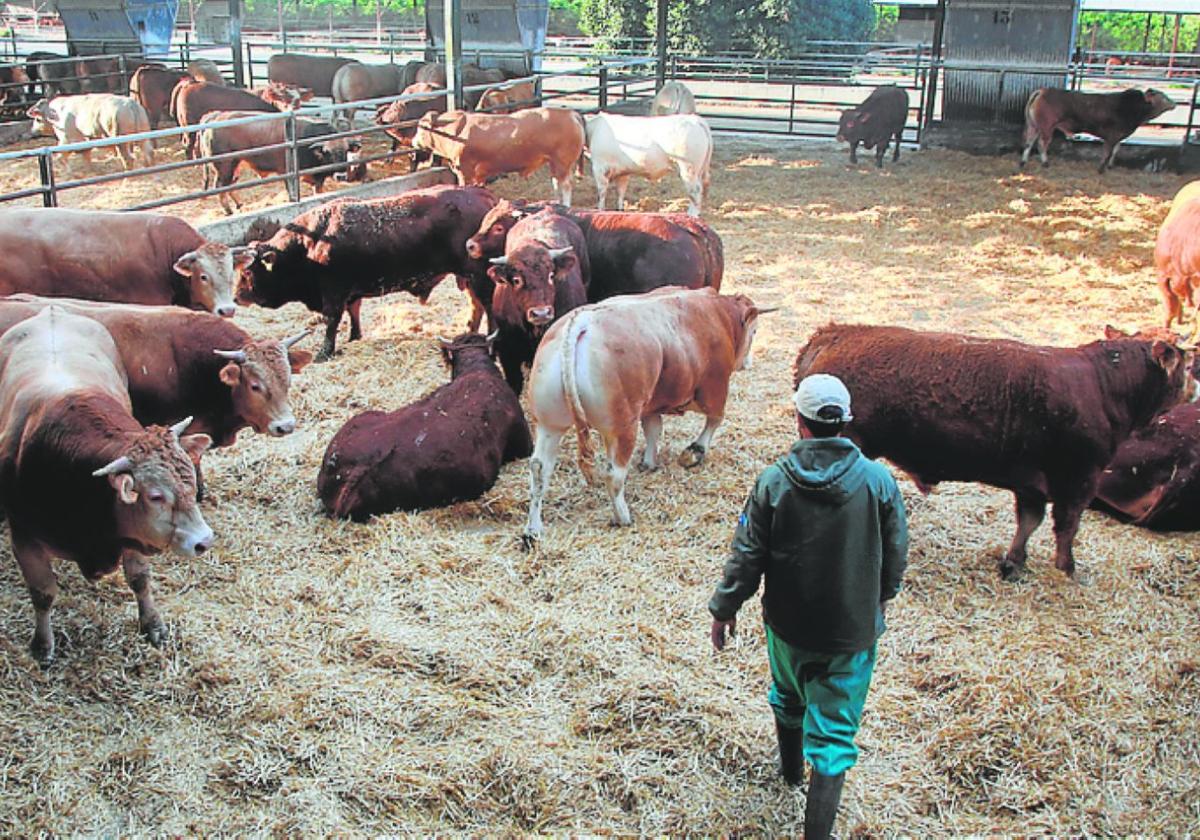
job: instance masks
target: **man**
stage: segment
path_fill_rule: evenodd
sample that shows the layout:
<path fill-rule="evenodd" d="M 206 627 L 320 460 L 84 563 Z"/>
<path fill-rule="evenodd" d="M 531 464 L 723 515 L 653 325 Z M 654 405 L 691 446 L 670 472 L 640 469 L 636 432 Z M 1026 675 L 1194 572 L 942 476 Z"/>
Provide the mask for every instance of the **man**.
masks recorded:
<path fill-rule="evenodd" d="M 805 810 L 805 840 L 823 840 L 831 834 L 846 770 L 857 761 L 855 739 L 874 665 L 877 639 L 884 629 L 885 606 L 898 592 L 906 563 L 907 529 L 903 500 L 889 470 L 867 458 L 841 433 L 851 417 L 849 392 L 837 377 L 818 373 L 801 381 L 794 397 L 801 439 L 789 454 L 761 473 L 740 517 L 722 580 L 710 602 L 712 643 L 719 652 L 735 630 L 737 609 L 756 592 L 764 575 L 763 608 L 768 653 L 773 682 L 768 698 L 775 714 L 782 776 L 792 787 L 802 782 L 804 756 L 813 767 Z"/>

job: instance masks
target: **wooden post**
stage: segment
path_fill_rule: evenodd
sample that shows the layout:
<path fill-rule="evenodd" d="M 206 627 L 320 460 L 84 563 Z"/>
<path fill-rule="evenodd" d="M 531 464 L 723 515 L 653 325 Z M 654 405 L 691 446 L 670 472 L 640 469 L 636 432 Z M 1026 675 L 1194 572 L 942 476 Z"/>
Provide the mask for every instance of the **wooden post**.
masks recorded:
<path fill-rule="evenodd" d="M 667 32 L 668 10 L 668 0 L 657 0 L 656 41 L 657 60 L 656 67 L 656 92 L 662 88 L 665 82 L 667 58 Z"/>
<path fill-rule="evenodd" d="M 1168 63 L 1167 78 L 1171 77 L 1175 59 L 1178 52 L 1182 13 L 1176 13 L 1172 45 Z"/>
<path fill-rule="evenodd" d="M 926 96 L 920 126 L 921 143 L 924 144 L 927 130 L 933 120 L 938 82 L 939 64 L 942 54 L 946 8 L 946 0 L 938 0 L 936 15 L 934 36 L 931 54 L 930 70 L 925 91 Z"/>
<path fill-rule="evenodd" d="M 444 0 L 444 38 L 446 74 L 448 89 L 447 102 L 449 110 L 461 110 L 463 106 L 461 54 L 462 49 L 461 28 L 461 0 Z"/>
<path fill-rule="evenodd" d="M 242 35 L 242 0 L 229 0 L 230 24 L 230 39 L 235 86 L 242 89 L 245 85 L 245 80 L 243 64 Z"/>

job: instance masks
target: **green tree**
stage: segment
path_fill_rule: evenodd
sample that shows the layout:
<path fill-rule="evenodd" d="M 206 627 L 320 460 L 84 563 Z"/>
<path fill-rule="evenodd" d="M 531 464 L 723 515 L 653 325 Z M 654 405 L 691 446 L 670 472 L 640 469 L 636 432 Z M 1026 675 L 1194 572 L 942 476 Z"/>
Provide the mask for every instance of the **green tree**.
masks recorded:
<path fill-rule="evenodd" d="M 580 28 L 587 34 L 601 39 L 606 47 L 627 48 L 631 46 L 631 42 L 651 37 L 653 31 L 647 28 L 647 17 L 653 10 L 652 0 L 582 0 L 580 11 Z"/>

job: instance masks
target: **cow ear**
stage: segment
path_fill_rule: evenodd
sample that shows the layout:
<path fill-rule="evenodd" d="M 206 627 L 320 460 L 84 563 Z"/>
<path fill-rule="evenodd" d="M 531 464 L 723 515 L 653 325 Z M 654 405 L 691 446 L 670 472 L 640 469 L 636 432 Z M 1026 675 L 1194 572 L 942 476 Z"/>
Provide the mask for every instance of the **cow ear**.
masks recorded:
<path fill-rule="evenodd" d="M 487 275 L 495 284 L 500 285 L 507 284 L 508 278 L 502 266 L 492 265 L 487 270 Z"/>
<path fill-rule="evenodd" d="M 198 259 L 193 251 L 182 256 L 174 263 L 173 268 L 176 272 L 186 277 L 190 275 Z"/>
<path fill-rule="evenodd" d="M 269 271 L 275 267 L 277 259 L 277 253 L 274 251 L 269 251 L 257 257 L 264 267 Z"/>
<path fill-rule="evenodd" d="M 195 463 L 199 463 L 200 457 L 211 447 L 213 440 L 209 435 L 201 433 L 183 436 L 179 440 L 180 446 L 183 450 Z"/>
<path fill-rule="evenodd" d="M 235 270 L 241 270 L 249 267 L 255 261 L 256 255 L 254 249 L 248 246 L 238 246 L 231 249 L 232 262 Z"/>
<path fill-rule="evenodd" d="M 1152 345 L 1152 356 L 1155 362 L 1161 366 L 1169 375 L 1173 374 L 1182 359 L 1182 352 L 1166 342 L 1159 340 L 1155 340 Z"/>
<path fill-rule="evenodd" d="M 288 357 L 291 373 L 298 373 L 313 360 L 313 354 L 306 350 L 288 349 Z"/>
<path fill-rule="evenodd" d="M 554 258 L 555 274 L 569 272 L 577 263 L 577 258 L 572 250 Z"/>
<path fill-rule="evenodd" d="M 869 121 L 871 116 L 870 110 L 865 112 L 860 112 L 858 115 L 857 124 L 865 123 Z"/>
<path fill-rule="evenodd" d="M 118 472 L 107 475 L 109 482 L 116 492 L 119 500 L 125 504 L 134 504 L 138 498 L 138 494 L 134 487 L 134 480 L 132 475 L 127 472 Z"/>
<path fill-rule="evenodd" d="M 1128 335 L 1119 329 L 1111 325 L 1105 325 L 1105 340 L 1115 340 L 1129 337 Z"/>
<path fill-rule="evenodd" d="M 238 364 L 231 362 L 223 367 L 219 372 L 219 378 L 221 382 L 231 388 L 235 387 L 240 381 L 240 368 Z"/>

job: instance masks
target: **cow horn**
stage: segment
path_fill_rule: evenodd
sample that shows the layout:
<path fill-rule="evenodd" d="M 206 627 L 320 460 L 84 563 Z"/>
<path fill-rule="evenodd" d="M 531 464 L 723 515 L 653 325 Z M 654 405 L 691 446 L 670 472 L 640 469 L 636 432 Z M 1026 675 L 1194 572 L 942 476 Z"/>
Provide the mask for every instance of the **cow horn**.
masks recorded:
<path fill-rule="evenodd" d="M 776 306 L 772 307 L 758 308 L 756 309 L 757 315 L 760 315 L 778 311 L 783 307 Z"/>
<path fill-rule="evenodd" d="M 486 336 L 486 340 L 490 346 L 497 338 L 499 334 L 499 330 L 498 328 L 490 334 Z"/>
<path fill-rule="evenodd" d="M 227 350 L 213 349 L 215 355 L 235 362 L 240 364 L 246 362 L 247 356 L 244 350 Z"/>
<path fill-rule="evenodd" d="M 192 422 L 194 418 L 193 416 L 189 416 L 169 427 L 174 437 L 178 439 Z"/>
<path fill-rule="evenodd" d="M 281 341 L 282 346 L 286 350 L 307 337 L 312 333 L 312 329 L 307 329 L 299 333 L 290 337 L 286 338 Z"/>
<path fill-rule="evenodd" d="M 441 345 L 442 344 L 445 347 L 449 347 L 453 346 L 453 341 L 444 337 L 440 335 L 435 336 Z"/>
<path fill-rule="evenodd" d="M 508 265 L 508 260 L 507 256 L 502 256 L 498 257 L 490 258 L 489 262 L 494 265 L 503 266 Z"/>
<path fill-rule="evenodd" d="M 133 466 L 132 462 L 129 457 L 123 455 L 103 467 L 96 470 L 91 474 L 95 477 L 101 477 L 131 470 Z"/>
<path fill-rule="evenodd" d="M 567 246 L 567 247 L 555 249 L 548 249 L 548 255 L 552 260 L 556 260 L 573 251 L 572 246 Z"/>

